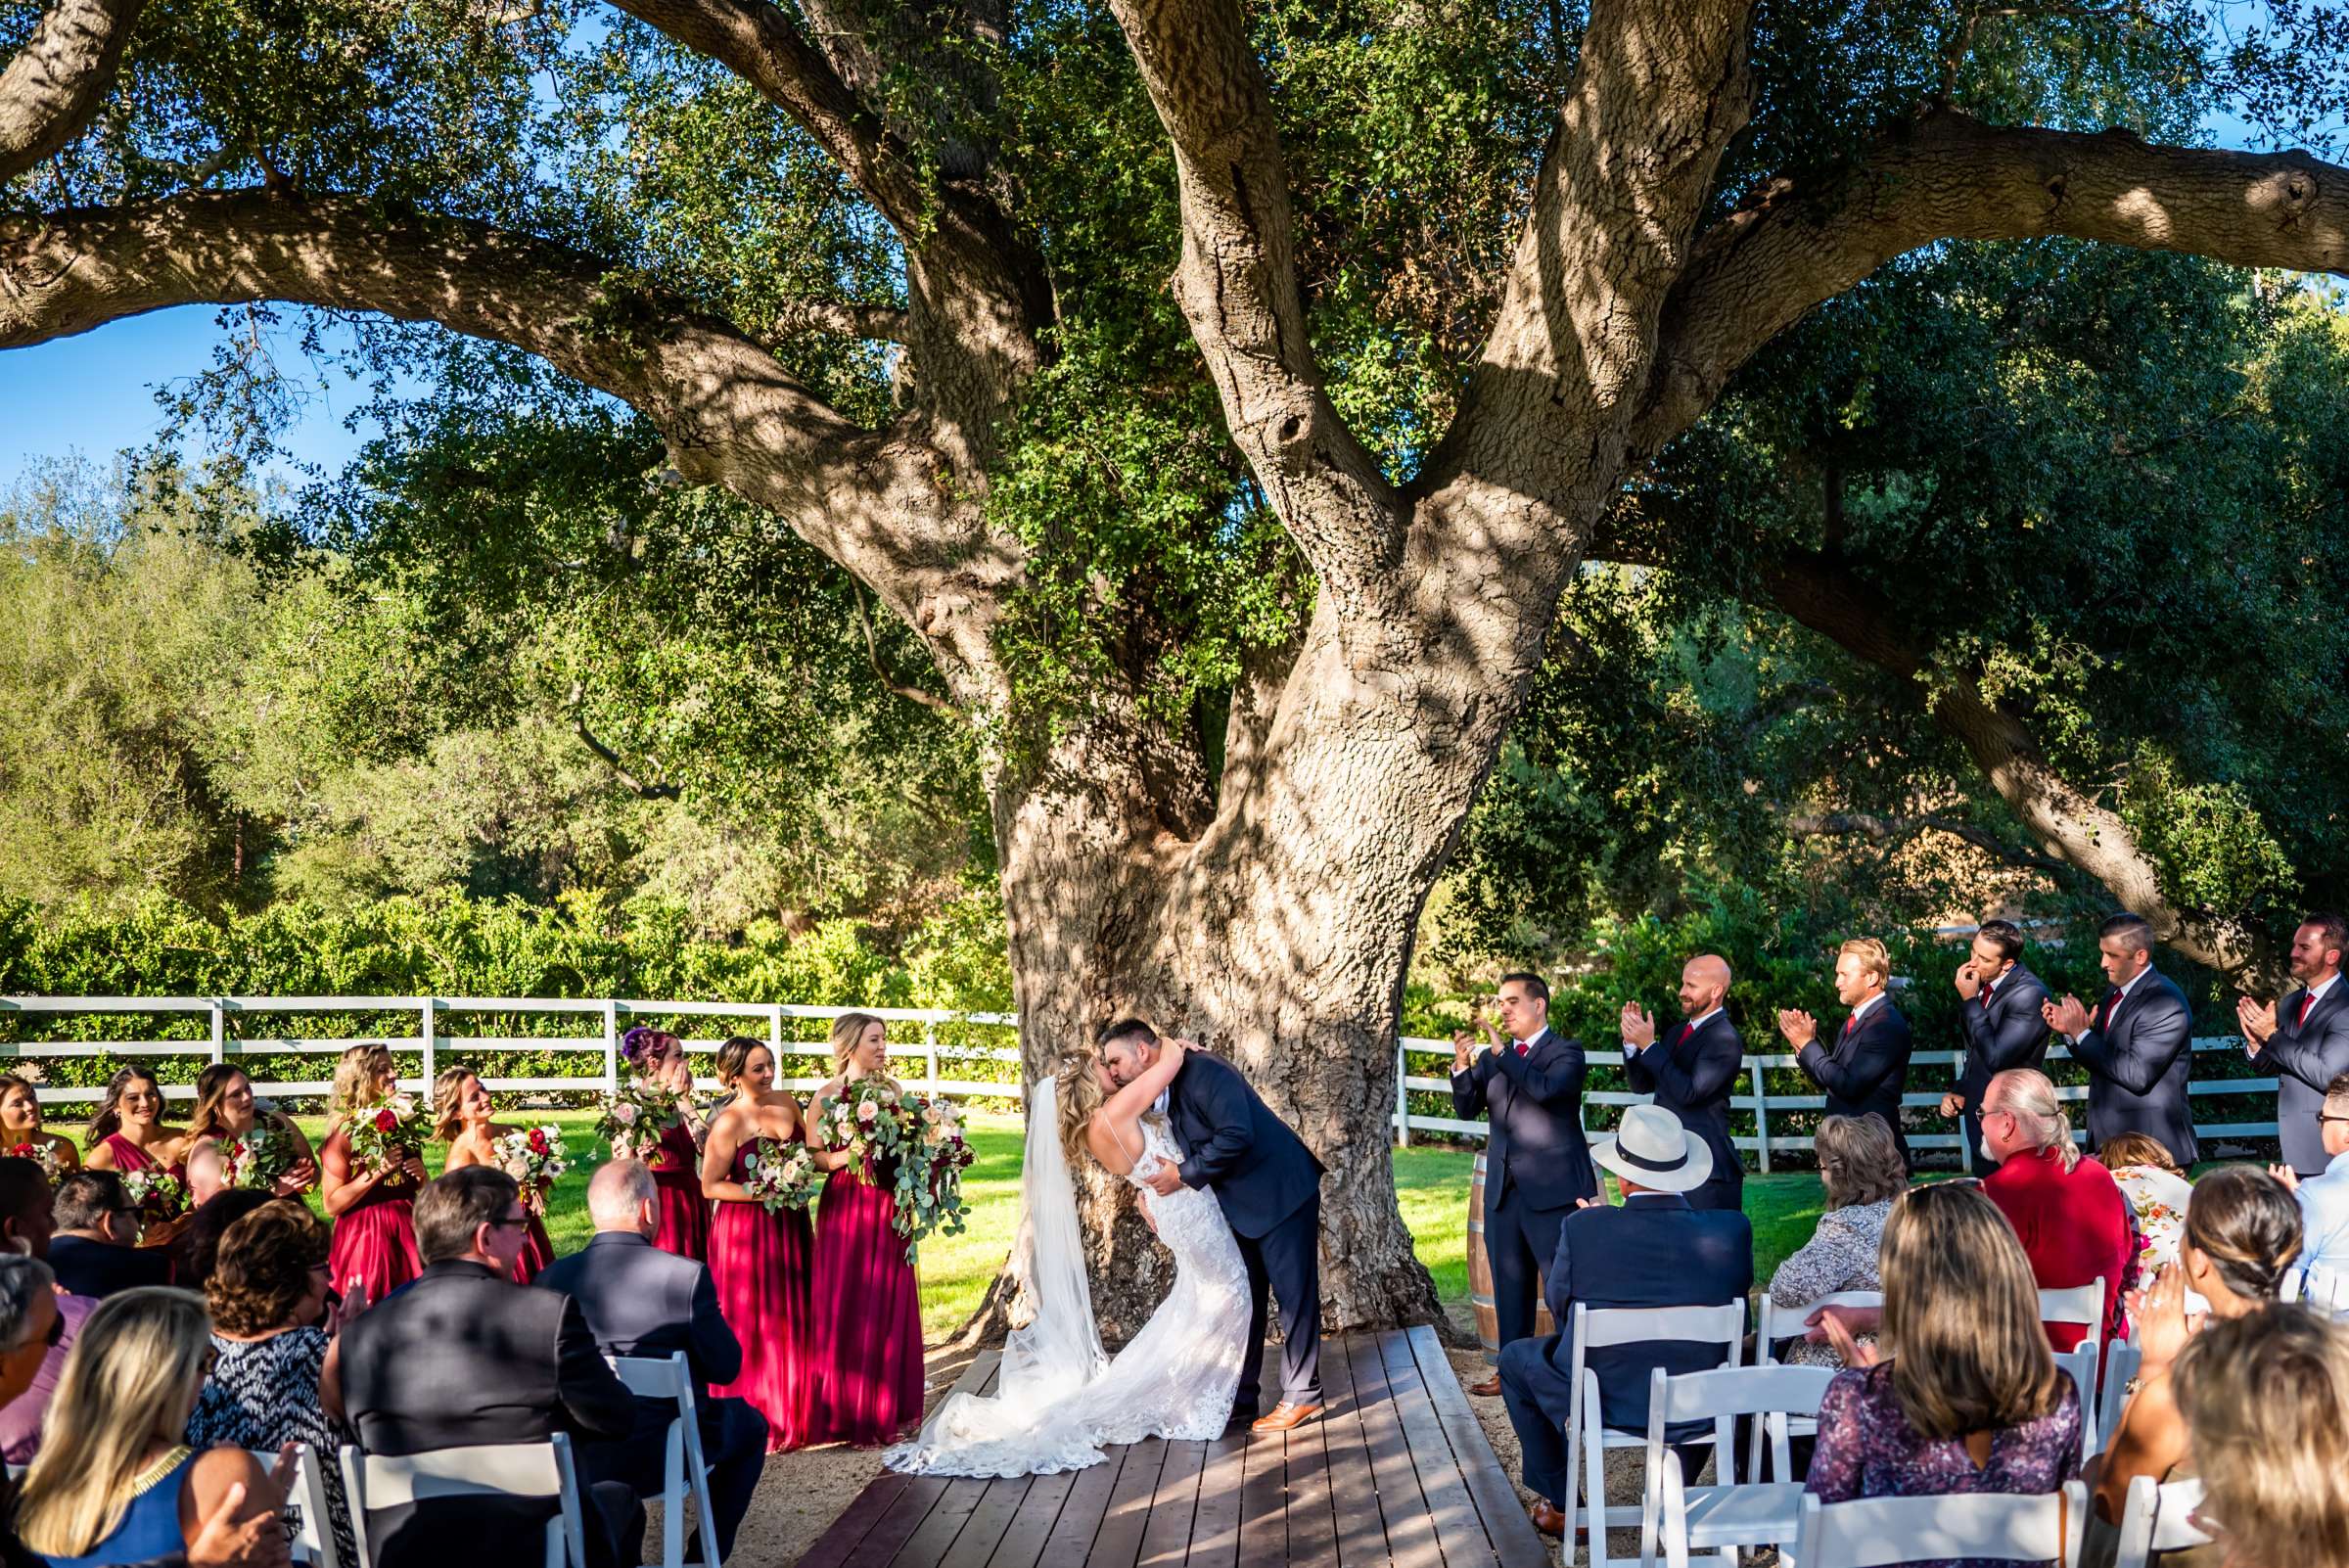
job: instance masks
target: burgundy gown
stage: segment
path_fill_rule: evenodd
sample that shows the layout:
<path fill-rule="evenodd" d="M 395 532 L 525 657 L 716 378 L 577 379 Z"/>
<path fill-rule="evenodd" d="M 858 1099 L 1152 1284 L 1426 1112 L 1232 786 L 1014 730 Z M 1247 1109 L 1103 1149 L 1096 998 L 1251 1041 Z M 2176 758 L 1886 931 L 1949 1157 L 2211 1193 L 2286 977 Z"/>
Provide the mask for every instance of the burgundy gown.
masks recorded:
<path fill-rule="evenodd" d="M 682 1123 L 662 1132 L 659 1147 L 650 1165 L 659 1195 L 660 1219 L 654 1246 L 697 1262 L 709 1262 L 712 1224 L 710 1201 L 702 1194 L 700 1178 L 700 1152 L 689 1130 Z"/>
<path fill-rule="evenodd" d="M 809 1277 L 813 1243 L 806 1216 L 794 1210 L 772 1215 L 758 1202 L 714 1202 L 709 1234 L 709 1266 L 721 1313 L 743 1346 L 741 1373 L 731 1383 L 712 1386 L 713 1396 L 746 1398 L 768 1421 L 767 1453 L 796 1449 L 807 1442 L 812 1368 L 809 1358 Z M 747 1144 L 735 1154 L 731 1179 L 744 1180 Z"/>
<path fill-rule="evenodd" d="M 555 1260 L 555 1253 L 541 1217 L 533 1212 L 529 1216 L 525 1244 L 518 1256 L 511 1276 L 516 1284 L 529 1285 Z"/>
<path fill-rule="evenodd" d="M 110 1133 L 100 1142 L 114 1153 L 116 1173 L 126 1176 L 131 1173 L 159 1167 L 160 1163 L 138 1146 L 116 1133 Z M 184 1163 L 161 1168 L 185 1184 Z M 158 1210 L 150 1210 L 150 1220 L 167 1219 L 171 1217 Z"/>
<path fill-rule="evenodd" d="M 815 1333 L 812 1438 L 867 1446 L 895 1442 L 919 1424 L 923 1413 L 924 1362 L 917 1278 L 903 1238 L 894 1231 L 895 1200 L 891 1172 L 869 1184 L 846 1167 L 831 1174 L 822 1192 L 816 1232 L 813 1303 Z"/>
<path fill-rule="evenodd" d="M 347 1296 L 354 1278 L 363 1284 L 369 1304 L 382 1301 L 391 1291 L 416 1277 L 422 1271 L 412 1222 L 413 1188 L 402 1178 L 374 1184 L 334 1222 L 329 1256 L 333 1289 Z M 339 1130 L 329 1137 L 329 1147 L 341 1139 L 347 1160 L 349 1144 Z"/>

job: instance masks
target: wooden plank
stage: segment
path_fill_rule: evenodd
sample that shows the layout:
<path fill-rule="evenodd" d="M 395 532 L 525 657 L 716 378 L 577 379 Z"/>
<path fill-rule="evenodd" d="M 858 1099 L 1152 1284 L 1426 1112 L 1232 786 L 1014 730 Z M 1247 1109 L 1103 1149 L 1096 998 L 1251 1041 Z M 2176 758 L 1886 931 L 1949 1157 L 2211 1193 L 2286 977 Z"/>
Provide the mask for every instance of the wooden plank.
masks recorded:
<path fill-rule="evenodd" d="M 886 1568 L 943 1497 L 949 1483 L 943 1476 L 899 1477 L 907 1483 L 851 1553 L 837 1560 L 840 1568 Z M 852 1513 L 863 1509 L 874 1490 L 890 1477 L 883 1477 L 849 1506 Z M 806 1568 L 826 1568 L 826 1561 L 811 1551 L 801 1559 Z"/>
<path fill-rule="evenodd" d="M 1327 1455 L 1327 1387 L 1323 1390 L 1324 1415 L 1286 1434 L 1285 1453 L 1288 1534 L 1287 1561 L 1294 1568 L 1340 1568 Z"/>
<path fill-rule="evenodd" d="M 1406 1332 L 1389 1329 L 1376 1337 L 1390 1391 L 1390 1399 L 1430 1511 L 1435 1536 L 1448 1568 L 1497 1568 L 1497 1559 L 1485 1533 L 1449 1438 L 1435 1410 Z"/>
<path fill-rule="evenodd" d="M 1082 1472 L 1068 1471 L 1035 1478 L 1022 1508 L 1009 1525 L 988 1562 L 988 1568 L 1036 1568 L 1043 1559 L 1044 1548 L 1081 1475 L 1116 1468 L 1113 1462 Z"/>
<path fill-rule="evenodd" d="M 1150 1438 L 1128 1447 L 1114 1490 L 1085 1561 L 1087 1568 L 1135 1568 L 1139 1545 L 1169 1446 L 1162 1439 Z"/>
<path fill-rule="evenodd" d="M 1386 1382 L 1386 1376 L 1375 1336 L 1359 1335 L 1347 1338 L 1346 1347 L 1360 1406 L 1365 1446 L 1386 1529 L 1389 1553 L 1398 1568 L 1435 1568 L 1443 1561 L 1425 1498 L 1407 1451 Z"/>
<path fill-rule="evenodd" d="M 1321 1424 L 1336 1531 L 1336 1547 L 1342 1568 L 1377 1568 L 1391 1561 L 1360 1416 L 1360 1405 L 1343 1339 L 1324 1341 L 1321 1371 L 1327 1409 Z"/>
<path fill-rule="evenodd" d="M 934 1568 L 943 1562 L 993 1483 L 980 1478 L 954 1478 L 918 1527 L 902 1544 L 894 1560 L 902 1568 Z"/>
<path fill-rule="evenodd" d="M 1036 1560 L 1055 1567 L 1086 1561 L 1130 1451 L 1123 1448 L 1111 1448 L 1104 1462 L 1080 1472 Z"/>
<path fill-rule="evenodd" d="M 940 1568 L 985 1568 L 1026 1501 L 1036 1478 L 1026 1476 L 988 1479 L 980 1500 L 946 1553 L 937 1561 Z"/>
<path fill-rule="evenodd" d="M 857 1498 L 797 1560 L 812 1568 L 837 1562 L 848 1556 L 895 1506 L 915 1478 L 886 1471 L 859 1494 Z"/>
<path fill-rule="evenodd" d="M 1433 1326 L 1418 1326 L 1408 1331 L 1408 1338 L 1424 1383 L 1497 1557 L 1504 1568 L 1549 1568 L 1554 1549 L 1534 1528 L 1510 1479 L 1501 1470 L 1481 1422 L 1452 1372 L 1450 1360 Z"/>
<path fill-rule="evenodd" d="M 1241 1499 L 1239 1530 L 1239 1561 L 1243 1568 L 1285 1561 L 1287 1546 L 1284 1446 L 1281 1436 L 1251 1434 Z M 1267 1347 L 1263 1373 L 1267 1388 L 1278 1386 L 1278 1348 Z"/>
<path fill-rule="evenodd" d="M 1137 1568 L 1182 1568 L 1187 1559 L 1202 1484 L 1206 1444 L 1200 1441 L 1170 1443 L 1138 1550 Z"/>
<path fill-rule="evenodd" d="M 1197 1511 L 1194 1518 L 1186 1568 L 1237 1568 L 1242 1493 L 1251 1439 L 1245 1431 L 1226 1435 L 1206 1445 Z"/>

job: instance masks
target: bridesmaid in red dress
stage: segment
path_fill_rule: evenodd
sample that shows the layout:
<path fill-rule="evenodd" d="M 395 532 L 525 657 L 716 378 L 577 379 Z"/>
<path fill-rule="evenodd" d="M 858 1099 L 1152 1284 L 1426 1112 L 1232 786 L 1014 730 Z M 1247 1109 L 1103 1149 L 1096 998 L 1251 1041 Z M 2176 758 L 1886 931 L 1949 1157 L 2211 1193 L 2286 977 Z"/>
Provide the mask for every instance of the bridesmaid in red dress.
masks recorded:
<path fill-rule="evenodd" d="M 636 1078 L 679 1094 L 681 1123 L 662 1131 L 659 1148 L 648 1161 L 659 1195 L 660 1219 L 654 1246 L 697 1262 L 708 1262 L 712 1204 L 703 1194 L 700 1168 L 709 1125 L 692 1102 L 693 1076 L 682 1043 L 674 1035 L 640 1025 L 623 1036 L 622 1051 Z"/>
<path fill-rule="evenodd" d="M 369 1041 L 345 1050 L 334 1074 L 331 1111 L 334 1121 L 320 1153 L 322 1204 L 334 1226 L 329 1259 L 333 1286 L 348 1305 L 356 1292 L 364 1303 L 378 1301 L 421 1272 L 412 1221 L 412 1199 L 428 1176 L 419 1154 L 411 1153 L 392 1170 L 355 1170 L 346 1126 L 354 1116 L 391 1098 L 397 1092 L 396 1069 L 388 1047 Z"/>
<path fill-rule="evenodd" d="M 449 1147 L 442 1174 L 475 1165 L 500 1167 L 493 1145 L 497 1138 L 520 1129 L 495 1122 L 493 1100 L 474 1069 L 460 1065 L 444 1069 L 437 1078 L 434 1090 L 435 1137 Z M 554 1251 L 543 1222 L 546 1182 L 534 1188 L 524 1184 L 522 1199 L 528 1218 L 525 1238 L 511 1274 L 515 1283 L 528 1285 L 554 1261 Z"/>
<path fill-rule="evenodd" d="M 800 1107 L 790 1092 L 773 1089 L 775 1060 L 765 1043 L 736 1036 L 722 1044 L 716 1056 L 717 1077 L 734 1096 L 713 1117 L 701 1161 L 701 1189 L 715 1205 L 711 1222 L 709 1267 L 722 1314 L 742 1344 L 743 1365 L 735 1381 L 710 1390 L 714 1396 L 745 1398 L 768 1419 L 767 1453 L 799 1448 L 807 1441 L 809 1397 L 808 1312 L 812 1237 L 806 1215 L 795 1211 L 771 1213 L 747 1194 L 741 1158 L 762 1137 L 789 1144 L 802 1136 Z"/>
<path fill-rule="evenodd" d="M 895 1232 L 895 1169 L 870 1160 L 863 1174 L 850 1168 L 849 1154 L 813 1150 L 817 1167 L 832 1171 L 820 1197 L 812 1300 L 816 1331 L 812 1437 L 865 1446 L 894 1443 L 918 1426 L 923 1413 L 924 1355 L 917 1281 L 904 1239 Z M 810 1101 L 810 1126 L 821 1128 L 827 1105 L 868 1079 L 887 1081 L 886 1025 L 870 1015 L 851 1012 L 837 1018 L 830 1036 L 836 1075 Z"/>
<path fill-rule="evenodd" d="M 121 1068 L 110 1080 L 86 1133 L 87 1169 L 116 1171 L 124 1175 L 159 1167 L 185 1184 L 184 1153 L 189 1142 L 185 1130 L 163 1125 L 163 1103 L 161 1082 L 142 1066 Z M 167 1217 L 159 1210 L 149 1217 L 158 1220 Z"/>

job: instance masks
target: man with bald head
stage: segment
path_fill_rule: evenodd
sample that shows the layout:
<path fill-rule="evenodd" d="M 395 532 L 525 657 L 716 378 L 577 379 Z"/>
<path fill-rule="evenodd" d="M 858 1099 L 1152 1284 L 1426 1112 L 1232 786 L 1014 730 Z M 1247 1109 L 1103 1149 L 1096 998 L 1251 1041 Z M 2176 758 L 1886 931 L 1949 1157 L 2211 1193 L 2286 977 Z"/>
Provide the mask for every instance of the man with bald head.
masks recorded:
<path fill-rule="evenodd" d="M 1742 1069 L 1743 1041 L 1724 1007 L 1733 975 L 1727 962 L 1716 954 L 1694 956 L 1683 966 L 1679 996 L 1685 1020 L 1659 1042 L 1657 1020 L 1635 1003 L 1626 1003 L 1620 1018 L 1627 1073 L 1634 1091 L 1653 1093 L 1657 1104 L 1670 1110 L 1713 1150 L 1711 1173 L 1703 1184 L 1685 1194 L 1691 1208 L 1741 1210 L 1743 1167 L 1728 1130 L 1728 1099 Z"/>

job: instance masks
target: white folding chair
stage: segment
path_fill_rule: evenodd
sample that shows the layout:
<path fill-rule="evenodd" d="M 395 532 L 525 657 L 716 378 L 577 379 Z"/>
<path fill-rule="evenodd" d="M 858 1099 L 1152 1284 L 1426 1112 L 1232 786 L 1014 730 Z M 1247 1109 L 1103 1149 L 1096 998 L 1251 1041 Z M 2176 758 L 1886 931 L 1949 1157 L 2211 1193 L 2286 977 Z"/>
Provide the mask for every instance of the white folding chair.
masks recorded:
<path fill-rule="evenodd" d="M 1659 1367 L 1652 1371 L 1641 1530 L 1641 1568 L 1654 1568 L 1659 1540 L 1669 1568 L 1687 1568 L 1690 1551 L 1721 1551 L 1721 1568 L 1736 1568 L 1738 1546 L 1770 1545 L 1784 1550 L 1797 1534 L 1803 1480 L 1792 1475 L 1788 1424 L 1793 1415 L 1815 1418 L 1835 1369 L 1821 1367 L 1771 1365 L 1729 1367 L 1672 1376 Z M 1688 1488 L 1678 1454 L 1667 1448 L 1665 1435 L 1669 1423 L 1712 1420 L 1717 1485 Z M 1741 1469 L 1734 1442 L 1734 1419 L 1754 1418 Z M 1767 1440 L 1774 1483 L 1764 1481 L 1762 1456 Z"/>
<path fill-rule="evenodd" d="M 1610 1508 L 1605 1504 L 1604 1454 L 1606 1450 L 1644 1447 L 1645 1436 L 1604 1425 L 1596 1374 L 1585 1366 L 1588 1351 L 1625 1345 L 1668 1342 L 1722 1346 L 1722 1364 L 1735 1366 L 1741 1359 L 1745 1310 L 1742 1301 L 1724 1305 L 1633 1309 L 1593 1309 L 1578 1302 L 1572 1309 L 1569 1331 L 1571 1386 L 1567 1471 L 1573 1528 L 1588 1528 L 1590 1568 L 1608 1568 L 1606 1530 L 1640 1526 L 1645 1509 L 1628 1504 Z M 1580 1480 L 1583 1498 L 1574 1498 Z"/>
<path fill-rule="evenodd" d="M 2041 1495 L 1976 1494 L 1866 1499 L 1828 1504 L 1806 1493 L 1801 1501 L 1797 1555 L 1801 1568 L 1880 1568 L 1927 1559 L 1969 1558 L 2077 1567 L 2083 1543 L 2088 1497 L 2084 1484 L 2074 1479 L 2059 1492 Z"/>
<path fill-rule="evenodd" d="M 544 1568 L 585 1568 L 586 1558 L 582 1503 L 568 1434 L 555 1433 L 545 1443 L 458 1447 L 399 1456 L 366 1454 L 350 1445 L 342 1449 L 341 1459 L 361 1568 L 373 1568 L 367 1522 L 370 1511 L 438 1499 L 472 1497 L 557 1499 L 559 1511 L 546 1524 Z"/>
<path fill-rule="evenodd" d="M 2115 1568 L 2145 1568 L 2153 1552 L 2182 1550 L 2207 1544 L 2212 1538 L 2190 1522 L 2189 1515 L 2202 1499 L 2203 1488 L 2199 1478 L 2157 1484 L 2152 1477 L 2140 1475 L 2130 1483 L 2119 1529 Z"/>
<path fill-rule="evenodd" d="M 668 1423 L 666 1439 L 664 1480 L 660 1500 L 663 1511 L 662 1568 L 680 1568 L 684 1560 L 684 1505 L 689 1496 L 696 1510 L 702 1562 L 714 1568 L 719 1563 L 705 1462 L 695 1407 L 694 1383 L 685 1354 L 681 1351 L 665 1358 L 608 1358 L 617 1375 L 634 1397 L 675 1405 L 677 1413 Z"/>
<path fill-rule="evenodd" d="M 2131 1341 L 2114 1341 L 2105 1351 L 2099 1383 L 2096 1453 L 2109 1446 L 2125 1410 L 2131 1383 L 2136 1379 L 2142 1362 L 2142 1351 Z"/>
<path fill-rule="evenodd" d="M 297 1514 L 291 1545 L 293 1560 L 319 1568 L 339 1568 L 335 1539 L 327 1509 L 326 1490 L 317 1453 L 309 1444 L 295 1444 L 294 1453 L 295 1466 L 287 1486 L 286 1505 Z M 248 1450 L 249 1454 L 265 1469 L 273 1470 L 280 1456 L 274 1450 Z"/>
<path fill-rule="evenodd" d="M 2312 1264 L 2303 1268 L 2290 1270 L 2280 1282 L 2280 1299 L 2289 1302 L 2300 1302 L 2329 1313 L 2336 1316 L 2349 1314 L 2349 1275 L 2322 1265 Z"/>
<path fill-rule="evenodd" d="M 1757 1308 L 1757 1363 L 1761 1365 L 1776 1365 L 1775 1345 L 1780 1342 L 1801 1337 L 1806 1333 L 1805 1319 L 1819 1309 L 1832 1306 L 1862 1309 L 1881 1309 L 1883 1299 L 1882 1291 L 1855 1290 L 1829 1293 L 1798 1306 L 1779 1306 L 1767 1291 L 1759 1297 Z M 1810 1436 L 1816 1433 L 1816 1421 L 1809 1417 L 1791 1417 L 1787 1425 L 1790 1436 Z"/>
<path fill-rule="evenodd" d="M 2056 1356 L 2058 1362 L 2072 1372 L 2082 1406 L 2083 1459 L 2097 1452 L 2097 1395 L 2104 1318 L 2104 1278 L 2100 1275 L 2094 1282 L 2076 1287 L 2039 1290 L 2040 1315 L 2043 1324 L 2078 1325 L 2086 1331 L 2076 1350 Z"/>
<path fill-rule="evenodd" d="M 2083 1461 L 2101 1451 L 2104 1433 L 2099 1420 L 2099 1348 L 2093 1340 L 2086 1340 L 2072 1351 L 2054 1354 L 2057 1366 L 2068 1372 L 2078 1392 L 2081 1409 L 2081 1453 Z"/>

